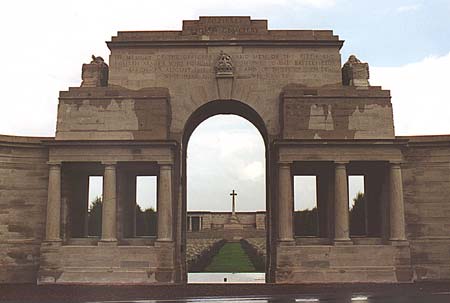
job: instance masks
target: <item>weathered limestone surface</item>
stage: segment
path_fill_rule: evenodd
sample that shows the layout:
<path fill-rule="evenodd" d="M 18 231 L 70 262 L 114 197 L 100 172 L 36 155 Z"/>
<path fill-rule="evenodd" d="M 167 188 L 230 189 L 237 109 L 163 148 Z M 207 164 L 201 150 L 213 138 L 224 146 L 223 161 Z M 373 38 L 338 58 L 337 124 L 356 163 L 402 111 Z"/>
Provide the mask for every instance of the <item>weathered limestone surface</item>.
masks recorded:
<path fill-rule="evenodd" d="M 171 133 L 181 133 L 191 113 L 205 103 L 230 95 L 232 99 L 244 102 L 256 110 L 267 123 L 268 132 L 275 135 L 279 132 L 278 99 L 282 88 L 289 83 L 300 83 L 310 86 L 335 85 L 342 83 L 340 51 L 343 42 L 330 31 L 298 31 L 268 30 L 266 20 L 252 20 L 248 17 L 200 17 L 200 20 L 184 21 L 183 31 L 161 32 L 120 32 L 107 44 L 111 50 L 110 61 L 110 83 L 131 89 L 140 89 L 148 87 L 165 87 L 169 88 L 171 98 L 172 118 L 170 129 Z M 233 63 L 233 76 L 225 86 L 232 90 L 229 94 L 220 94 L 219 87 L 223 79 L 216 79 L 215 65 L 222 51 L 230 56 Z M 260 47 L 271 44 L 273 47 Z"/>
<path fill-rule="evenodd" d="M 103 196 L 102 219 L 102 230 L 101 241 L 108 242 L 113 242 L 117 241 L 117 191 L 116 187 L 117 183 L 116 176 L 116 165 L 109 163 L 105 165 L 104 172 L 104 178 L 103 185 L 104 183 Z"/>
<path fill-rule="evenodd" d="M 109 75 L 108 77 L 109 70 L 108 66 L 104 61 L 103 57 L 97 57 L 94 55 L 92 55 L 92 61 L 88 64 L 83 64 L 82 69 L 82 80 L 81 87 L 104 87 L 108 85 L 108 81 Z"/>
<path fill-rule="evenodd" d="M 383 90 L 378 87 L 369 87 L 363 90 L 352 87 L 305 87 L 290 85 L 283 90 L 281 101 L 281 113 L 280 122 L 283 138 L 288 139 L 394 139 L 394 132 L 393 117 L 389 91 Z"/>
<path fill-rule="evenodd" d="M 277 282 L 282 283 L 313 283 L 336 282 L 382 282 L 386 283 L 399 282 L 407 282 L 411 281 L 412 275 L 408 269 L 409 265 L 409 246 L 400 247 L 385 245 L 344 245 L 340 246 L 318 245 L 289 246 L 279 245 L 277 250 L 279 271 L 277 269 L 276 278 Z"/>
<path fill-rule="evenodd" d="M 56 136 L 56 140 L 163 140 L 168 138 L 168 131 L 170 120 L 170 108 L 167 89 L 154 88 L 137 91 L 130 91 L 125 89 L 105 88 L 101 87 L 87 88 L 70 88 L 69 92 L 60 92 L 60 102 L 58 108 L 58 114 Z"/>
<path fill-rule="evenodd" d="M 67 245 L 56 247 L 51 244 L 44 244 L 42 252 L 41 270 L 39 272 L 38 283 L 42 284 L 55 283 L 94 283 L 98 284 L 113 283 L 125 283 L 131 281 L 135 283 L 151 283 L 162 284 L 174 282 L 173 269 L 173 246 L 164 243 L 164 245 L 146 246 L 115 246 Z"/>
<path fill-rule="evenodd" d="M 192 130 L 205 119 L 214 114 L 238 114 L 250 120 L 262 133 L 267 147 L 267 220 L 260 214 L 250 216 L 237 214 L 243 226 L 256 226 L 255 230 L 245 229 L 228 231 L 228 237 L 267 236 L 268 281 L 279 283 L 342 282 L 404 282 L 450 278 L 450 136 L 412 137 L 395 137 L 390 92 L 368 84 L 368 64 L 356 61 L 341 69 L 340 49 L 344 43 L 330 31 L 294 30 L 268 30 L 267 20 L 252 20 L 248 17 L 202 17 L 198 20 L 184 21 L 182 31 L 158 31 L 120 32 L 107 45 L 111 49 L 109 79 L 105 79 L 106 65 L 85 66 L 84 85 L 60 93 L 56 138 L 0 137 L 0 282 L 79 283 L 179 283 L 185 281 L 185 239 L 196 235 L 187 231 L 185 149 Z M 358 167 L 383 168 L 373 174 L 366 170 L 369 188 L 375 191 L 382 209 L 379 231 L 375 238 L 349 238 L 344 216 L 335 206 L 345 206 L 345 177 L 351 170 L 358 171 Z M 321 237 L 312 239 L 293 237 L 293 195 L 292 176 L 302 170 L 301 166 L 317 168 L 305 173 L 321 175 L 319 199 L 330 201 L 325 211 L 319 211 L 322 226 L 328 229 Z M 159 176 L 158 238 L 133 238 L 133 220 L 128 221 L 134 186 L 128 179 L 139 174 Z M 82 196 L 86 189 L 83 179 L 90 175 L 104 175 L 106 204 L 116 198 L 117 206 L 104 208 L 105 224 L 103 239 L 87 238 L 84 229 L 71 233 L 72 225 L 85 221 L 86 208 Z M 202 222 L 206 229 L 196 234 L 214 237 L 223 231 L 214 230 L 229 222 L 229 217 L 207 215 Z M 51 206 L 47 228 L 47 241 L 43 241 L 47 206 Z M 326 171 L 338 163 L 349 163 L 337 173 Z M 348 245 L 331 245 L 335 237 Z M 117 165 L 117 171 L 112 174 L 111 165 Z M 75 218 L 77 210 L 85 214 Z M 383 169 L 391 167 L 390 176 Z"/>
<path fill-rule="evenodd" d="M 293 241 L 293 221 L 292 223 L 293 215 L 294 202 L 293 200 L 294 196 L 293 195 L 292 176 L 291 165 L 288 163 L 279 163 L 278 168 L 278 183 L 280 188 L 278 198 L 278 219 L 277 217 L 278 225 L 278 239 L 281 241 Z"/>
<path fill-rule="evenodd" d="M 341 242 L 350 241 L 349 234 L 349 223 L 348 196 L 348 187 L 346 167 L 346 163 L 335 163 L 335 179 L 334 207 L 335 213 L 334 220 L 335 224 L 334 231 L 334 241 Z"/>
<path fill-rule="evenodd" d="M 22 137 L 0 136 L 0 265 L 0 283 L 34 283 L 36 279 L 36 274 L 40 259 L 39 251 L 41 242 L 44 236 L 47 196 L 48 172 L 48 152 L 47 148 L 41 145 L 41 139 L 49 138 L 36 138 Z"/>
<path fill-rule="evenodd" d="M 410 139 L 409 147 L 404 151 L 405 157 L 405 162 L 402 166 L 404 190 L 406 229 L 407 236 L 411 244 L 411 255 L 415 278 L 419 280 L 427 280 L 450 279 L 450 147 L 450 136 L 430 136 L 428 137 L 402 137 Z"/>
<path fill-rule="evenodd" d="M 351 55 L 347 61 L 343 66 L 342 71 L 342 75 L 343 85 L 350 86 L 369 86 L 369 68 L 368 63 L 364 63 L 357 59 L 355 55 Z"/>
<path fill-rule="evenodd" d="M 216 230 L 223 229 L 224 225 L 229 222 L 232 214 L 231 212 L 201 212 L 189 211 L 188 214 L 188 221 L 190 217 L 197 217 L 201 218 L 201 229 L 214 229 Z M 243 226 L 244 229 L 250 229 L 255 228 L 261 230 L 265 230 L 265 219 L 266 215 L 264 210 L 259 212 L 236 212 L 235 214 L 238 219 L 239 223 Z"/>

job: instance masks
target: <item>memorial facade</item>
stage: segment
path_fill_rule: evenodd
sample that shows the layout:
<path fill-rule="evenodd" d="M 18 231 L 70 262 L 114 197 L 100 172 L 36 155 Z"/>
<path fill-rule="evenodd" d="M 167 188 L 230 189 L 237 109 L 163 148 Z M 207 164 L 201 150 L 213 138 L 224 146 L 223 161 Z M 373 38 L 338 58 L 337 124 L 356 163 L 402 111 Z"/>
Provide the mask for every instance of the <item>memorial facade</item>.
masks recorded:
<path fill-rule="evenodd" d="M 0 283 L 51 283 L 161 284 L 186 283 L 185 245 L 189 226 L 186 204 L 186 148 L 191 134 L 202 121 L 216 114 L 235 114 L 247 119 L 257 127 L 264 139 L 266 152 L 266 199 L 265 226 L 267 242 L 266 280 L 275 283 L 382 282 L 387 283 L 450 279 L 450 136 L 399 137 L 395 135 L 390 92 L 369 84 L 369 65 L 352 56 L 342 65 L 340 50 L 344 42 L 329 30 L 268 30 L 267 20 L 252 20 L 248 17 L 200 17 L 199 20 L 184 21 L 182 31 L 150 31 L 120 32 L 107 43 L 111 52 L 108 66 L 102 58 L 93 56 L 91 63 L 83 65 L 81 86 L 60 92 L 55 138 L 0 136 Z M 319 232 L 318 237 L 297 237 L 293 231 L 293 176 L 312 175 L 317 177 Z M 135 178 L 140 175 L 157 176 L 158 188 L 156 237 L 138 238 L 133 232 Z M 349 234 L 348 175 L 363 175 L 365 179 L 367 234 L 355 238 Z M 88 176 L 103 176 L 103 201 L 101 237 L 91 237 L 86 233 L 87 199 L 87 181 Z"/>

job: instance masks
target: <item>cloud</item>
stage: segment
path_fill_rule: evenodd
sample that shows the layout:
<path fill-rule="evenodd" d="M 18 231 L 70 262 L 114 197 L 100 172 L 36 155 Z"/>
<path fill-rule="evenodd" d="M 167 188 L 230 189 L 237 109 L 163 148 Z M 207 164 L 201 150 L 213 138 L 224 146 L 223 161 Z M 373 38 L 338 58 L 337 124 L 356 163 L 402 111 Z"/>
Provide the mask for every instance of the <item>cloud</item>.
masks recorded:
<path fill-rule="evenodd" d="M 253 11 L 257 8 L 261 8 L 275 5 L 280 6 L 296 6 L 316 8 L 330 8 L 336 5 L 336 0 L 248 0 L 239 2 L 239 9 L 252 9 Z M 200 7 L 203 9 L 212 9 L 210 8 L 219 9 L 230 8 L 230 4 L 229 0 L 209 1 L 211 0 L 193 0 L 185 3 L 189 3 L 189 7 Z M 179 4 L 183 5 L 182 2 Z"/>
<path fill-rule="evenodd" d="M 263 177 L 264 173 L 264 165 L 262 162 L 258 161 L 254 161 L 245 166 L 242 171 L 240 175 L 241 178 L 245 180 L 252 180 L 252 181 L 260 179 Z"/>
<path fill-rule="evenodd" d="M 450 134 L 450 124 L 449 120 L 450 106 L 450 96 L 448 71 L 450 70 L 450 53 L 443 56 L 430 56 L 418 62 L 405 65 L 398 67 L 375 67 L 371 68 L 371 85 L 382 85 L 384 89 L 391 90 L 395 127 L 397 135 L 417 135 Z"/>
<path fill-rule="evenodd" d="M 297 0 L 296 2 L 301 5 L 314 7 L 317 8 L 328 8 L 333 7 L 336 5 L 336 1 L 334 0 Z"/>
<path fill-rule="evenodd" d="M 238 192 L 237 211 L 265 210 L 265 148 L 263 140 L 257 129 L 249 122 L 243 118 L 233 115 L 217 115 L 206 120 L 198 126 L 189 140 L 187 154 L 188 210 L 210 210 L 227 211 L 231 208 L 229 192 L 234 189 Z"/>
<path fill-rule="evenodd" d="M 238 7 L 231 6 L 228 0 L 211 1 L 207 0 L 179 1 L 169 0 L 156 4 L 150 1 L 129 0 L 126 5 L 120 0 L 103 1 L 52 1 L 48 0 L 36 1 L 18 0 L 0 4 L 0 25 L 3 29 L 1 38 L 8 43 L 8 47 L 0 48 L 0 57 L 4 58 L 0 78 L 2 85 L 2 93 L 0 117 L 0 134 L 17 135 L 54 136 L 55 132 L 58 97 L 58 92 L 72 86 L 79 86 L 81 81 L 81 65 L 90 61 L 91 54 L 99 55 L 107 60 L 109 51 L 104 41 L 108 40 L 120 30 L 181 30 L 182 20 L 197 19 L 199 15 L 257 15 L 273 6 L 294 7 L 327 8 L 335 5 L 336 0 L 255 0 L 241 1 Z"/>
<path fill-rule="evenodd" d="M 403 13 L 404 12 L 417 11 L 421 6 L 421 4 L 410 4 L 412 5 L 407 5 L 401 6 L 397 8 L 397 12 Z"/>

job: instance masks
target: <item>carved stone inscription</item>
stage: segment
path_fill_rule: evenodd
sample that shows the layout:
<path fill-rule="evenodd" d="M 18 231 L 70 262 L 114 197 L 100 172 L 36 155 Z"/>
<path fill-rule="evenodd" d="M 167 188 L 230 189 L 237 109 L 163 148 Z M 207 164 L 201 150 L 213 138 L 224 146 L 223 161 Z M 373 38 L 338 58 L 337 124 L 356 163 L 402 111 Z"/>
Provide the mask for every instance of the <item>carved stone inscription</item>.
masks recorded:
<path fill-rule="evenodd" d="M 315 79 L 340 77 L 340 63 L 338 55 L 333 54 L 310 52 L 303 52 L 301 53 L 245 54 L 230 54 L 233 60 L 233 64 L 235 71 L 235 76 L 239 78 L 254 78 L 259 80 L 290 79 L 299 79 L 308 78 Z M 117 54 L 112 56 L 110 64 L 115 73 L 122 74 L 139 74 L 141 78 L 164 80 L 200 80 L 211 79 L 215 77 L 215 66 L 218 54 Z"/>
<path fill-rule="evenodd" d="M 183 23 L 183 34 L 196 35 L 215 35 L 219 34 L 226 35 L 257 34 L 261 32 L 267 32 L 267 24 L 265 20 L 250 20 L 250 18 L 244 17 L 216 17 L 212 18 L 208 17 L 200 17 L 200 21 L 188 21 Z"/>

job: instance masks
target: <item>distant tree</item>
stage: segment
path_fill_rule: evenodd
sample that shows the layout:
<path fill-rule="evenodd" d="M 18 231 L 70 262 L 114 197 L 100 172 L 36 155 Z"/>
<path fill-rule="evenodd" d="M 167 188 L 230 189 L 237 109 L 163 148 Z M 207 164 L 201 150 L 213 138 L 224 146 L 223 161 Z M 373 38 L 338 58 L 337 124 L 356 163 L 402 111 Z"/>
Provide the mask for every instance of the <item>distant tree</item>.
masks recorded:
<path fill-rule="evenodd" d="M 101 234 L 102 218 L 102 198 L 99 196 L 97 196 L 92 203 L 92 204 L 88 212 L 88 235 L 91 236 L 100 236 Z"/>
<path fill-rule="evenodd" d="M 140 206 L 136 203 L 136 235 L 139 236 L 156 236 L 157 216 L 156 212 L 155 212 L 154 208 L 151 207 L 143 211 Z"/>
<path fill-rule="evenodd" d="M 353 200 L 353 204 L 350 213 L 350 235 L 356 235 L 361 236 L 367 234 L 366 227 L 366 199 L 364 193 L 358 192 L 356 196 Z"/>
<path fill-rule="evenodd" d="M 294 232 L 296 236 L 318 236 L 318 217 L 317 208 L 315 207 L 311 210 L 308 209 L 300 211 L 294 211 Z"/>

